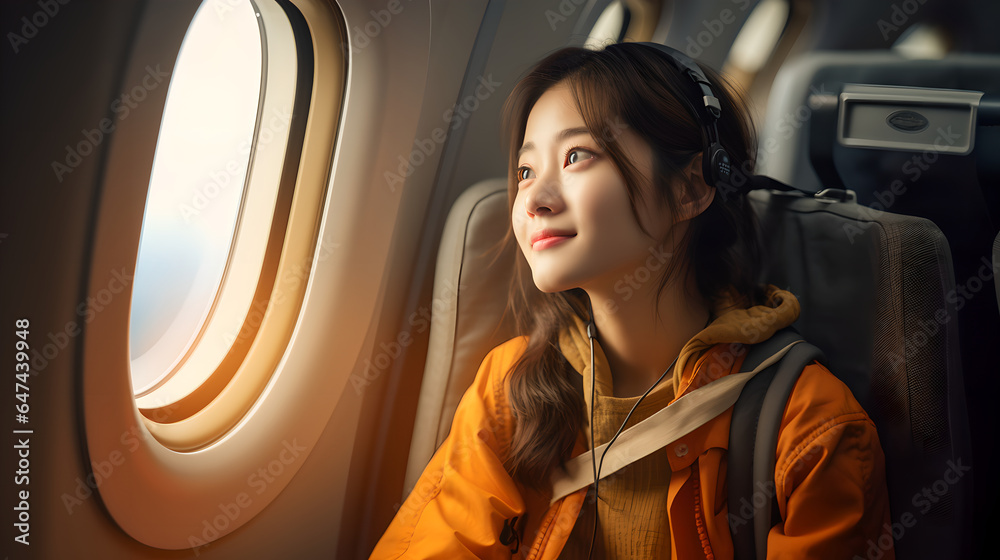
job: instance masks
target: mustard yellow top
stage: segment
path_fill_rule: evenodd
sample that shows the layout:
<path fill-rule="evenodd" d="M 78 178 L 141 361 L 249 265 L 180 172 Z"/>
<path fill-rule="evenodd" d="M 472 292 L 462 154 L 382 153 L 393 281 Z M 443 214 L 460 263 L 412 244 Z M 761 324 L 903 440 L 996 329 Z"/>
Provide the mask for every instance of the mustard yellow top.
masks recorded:
<path fill-rule="evenodd" d="M 664 447 L 599 481 L 599 526 L 593 558 L 650 560 L 672 558 L 667 498 L 671 472 L 668 447 Z M 716 306 L 709 324 L 684 346 L 670 374 L 651 391 L 632 415 L 624 429 L 630 428 L 668 405 L 674 398 L 681 382 L 680 374 L 688 360 L 719 341 L 757 342 L 752 332 L 744 332 L 749 321 L 760 321 L 763 314 L 773 314 L 772 322 L 781 327 L 793 322 L 799 312 L 798 302 L 790 293 L 770 287 L 768 306 L 740 309 L 740 303 L 734 294 L 727 294 Z M 640 396 L 619 398 L 613 396 L 613 382 L 609 363 L 599 344 L 595 339 L 594 352 L 597 406 L 594 411 L 594 445 L 601 445 L 611 440 Z M 576 324 L 560 333 L 560 350 L 583 378 L 583 391 L 589 417 L 591 393 L 589 342 L 584 321 L 578 318 Z M 594 511 L 592 487 L 561 558 L 586 557 L 593 535 Z"/>
<path fill-rule="evenodd" d="M 671 554 L 667 498 L 671 470 L 667 455 L 667 447 L 657 451 L 600 480 L 598 509 L 600 524 L 594 548 L 594 558 L 611 558 L 644 560 L 670 558 Z M 605 355 L 595 340 L 596 384 L 597 405 L 594 411 L 594 445 L 606 443 L 614 436 L 639 397 L 614 398 L 612 379 Z M 562 557 L 586 557 L 592 537 L 594 518 L 593 493 L 591 489 Z M 669 376 L 652 390 L 632 415 L 625 428 L 629 428 L 665 407 L 674 397 L 673 385 Z M 583 377 L 584 394 L 588 412 L 590 410 L 591 384 L 589 369 Z"/>

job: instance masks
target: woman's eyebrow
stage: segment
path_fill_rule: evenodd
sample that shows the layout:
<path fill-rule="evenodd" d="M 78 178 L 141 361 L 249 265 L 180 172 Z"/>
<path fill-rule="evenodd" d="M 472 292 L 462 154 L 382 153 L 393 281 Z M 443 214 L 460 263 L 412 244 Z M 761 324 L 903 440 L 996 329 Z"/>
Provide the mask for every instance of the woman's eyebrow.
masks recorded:
<path fill-rule="evenodd" d="M 563 130 L 556 135 L 556 141 L 563 140 L 569 137 L 586 134 L 586 135 L 590 135 L 590 130 L 585 127 L 576 127 L 572 128 L 568 128 Z M 518 160 L 526 152 L 534 149 L 535 147 L 534 142 L 527 142 L 521 147 L 517 153 Z"/>

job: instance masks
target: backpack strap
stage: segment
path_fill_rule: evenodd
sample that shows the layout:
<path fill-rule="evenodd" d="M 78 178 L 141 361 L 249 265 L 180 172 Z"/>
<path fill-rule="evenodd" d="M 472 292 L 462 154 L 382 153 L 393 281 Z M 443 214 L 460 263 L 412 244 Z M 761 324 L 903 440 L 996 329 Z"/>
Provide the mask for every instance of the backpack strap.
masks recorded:
<path fill-rule="evenodd" d="M 766 555 L 767 536 L 771 527 L 780 522 L 774 478 L 775 454 L 779 430 L 788 398 L 804 367 L 815 360 L 825 361 L 822 351 L 813 345 L 801 341 L 791 348 L 782 359 L 757 375 L 745 385 L 733 409 L 727 458 L 727 500 L 735 560 L 765 559 Z M 776 349 L 803 338 L 794 328 L 788 327 L 779 331 L 766 341 L 751 347 L 742 368 L 753 368 Z"/>

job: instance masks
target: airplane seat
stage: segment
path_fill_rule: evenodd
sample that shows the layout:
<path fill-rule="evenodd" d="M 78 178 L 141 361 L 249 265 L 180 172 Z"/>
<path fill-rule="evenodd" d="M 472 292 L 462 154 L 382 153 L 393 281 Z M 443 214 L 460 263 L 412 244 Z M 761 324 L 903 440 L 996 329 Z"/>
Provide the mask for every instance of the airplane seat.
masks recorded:
<path fill-rule="evenodd" d="M 955 313 L 942 315 L 948 326 L 957 326 L 970 445 L 962 463 L 976 465 L 972 472 L 994 472 L 1000 450 L 994 434 L 1000 425 L 992 400 L 1000 389 L 993 343 L 1000 338 L 1000 303 L 992 296 L 997 286 L 992 259 L 994 240 L 1000 228 L 1000 165 L 994 156 L 1000 143 L 1000 56 L 993 54 L 952 54 L 938 60 L 912 60 L 885 52 L 814 52 L 787 63 L 775 78 L 762 131 L 758 172 L 810 192 L 828 188 L 853 190 L 860 208 L 874 217 L 885 211 L 930 219 L 943 233 L 951 252 L 955 286 L 946 296 Z M 1000 484 L 991 476 L 977 476 L 965 518 L 973 523 L 973 546 L 980 555 L 987 545 L 985 537 Z M 939 477 L 947 470 L 942 462 Z"/>
<path fill-rule="evenodd" d="M 482 360 L 491 349 L 514 336 L 514 324 L 506 309 L 514 255 L 498 246 L 509 226 L 506 177 L 480 181 L 461 194 L 450 209 L 441 238 L 434 277 L 432 315 L 426 362 L 405 478 L 405 494 L 409 493 L 433 454 L 448 434 L 456 406 L 474 378 Z"/>
<path fill-rule="evenodd" d="M 894 531 L 896 558 L 963 558 L 969 542 L 967 506 L 970 502 L 968 423 L 965 414 L 957 322 L 951 320 L 955 308 L 946 298 L 955 288 L 949 247 L 940 229 L 927 219 L 886 213 L 874 217 L 852 200 L 840 200 L 836 191 L 813 196 L 756 190 L 749 195 L 761 221 L 766 259 L 763 281 L 790 290 L 800 301 L 801 313 L 794 326 L 812 343 L 824 350 L 829 370 L 844 382 L 875 423 L 885 457 L 891 521 L 901 525 Z M 964 484 L 948 486 L 930 498 L 921 497 L 924 488 L 934 488 L 954 463 Z M 876 542 L 857 557 L 882 558 L 886 546 Z"/>
<path fill-rule="evenodd" d="M 828 187 L 854 190 L 859 204 L 874 213 L 884 211 L 928 218 L 942 230 L 951 248 L 958 291 L 960 332 L 971 339 L 962 346 L 962 362 L 973 402 L 970 407 L 974 437 L 991 449 L 995 438 L 986 426 L 999 427 L 990 403 L 974 401 L 1000 391 L 996 376 L 975 376 L 975 372 L 996 370 L 991 347 L 973 341 L 1000 339 L 1000 313 L 992 297 L 977 297 L 993 280 L 989 265 L 992 241 L 1000 229 L 1000 168 L 993 154 L 1000 142 L 997 96 L 1000 92 L 1000 55 L 954 54 L 938 60 L 912 60 L 884 51 L 865 52 L 814 52 L 787 63 L 775 78 L 760 141 L 762 149 L 757 172 L 812 193 Z M 896 129 L 886 121 L 892 117 Z"/>

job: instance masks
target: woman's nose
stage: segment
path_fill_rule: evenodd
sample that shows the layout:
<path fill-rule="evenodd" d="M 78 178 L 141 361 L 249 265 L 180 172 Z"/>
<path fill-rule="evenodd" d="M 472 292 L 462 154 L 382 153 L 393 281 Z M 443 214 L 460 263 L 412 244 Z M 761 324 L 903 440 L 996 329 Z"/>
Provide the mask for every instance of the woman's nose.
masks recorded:
<path fill-rule="evenodd" d="M 536 185 L 530 188 L 525 199 L 525 209 L 528 215 L 532 217 L 539 214 L 551 214 L 561 212 L 564 207 L 562 199 L 555 184 L 550 181 L 544 183 L 540 183 L 536 181 Z"/>

